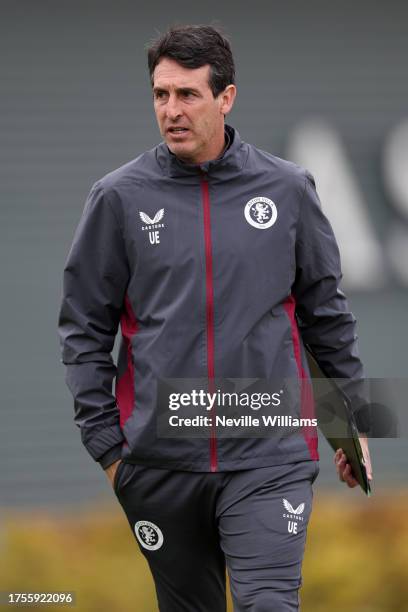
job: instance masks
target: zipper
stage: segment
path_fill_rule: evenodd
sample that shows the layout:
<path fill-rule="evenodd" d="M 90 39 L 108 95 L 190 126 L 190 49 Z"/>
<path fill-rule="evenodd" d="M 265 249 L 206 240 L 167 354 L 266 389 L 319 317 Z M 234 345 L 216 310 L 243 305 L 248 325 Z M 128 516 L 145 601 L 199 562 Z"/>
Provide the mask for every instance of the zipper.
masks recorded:
<path fill-rule="evenodd" d="M 215 377 L 214 354 L 214 300 L 213 277 L 212 254 L 211 227 L 209 187 L 205 173 L 202 173 L 201 180 L 201 185 L 203 209 L 205 247 L 206 279 L 206 321 L 207 343 L 207 373 L 209 390 L 210 394 L 215 392 Z M 217 471 L 217 445 L 215 429 L 214 406 L 209 413 L 213 417 L 210 438 L 210 468 L 211 472 Z"/>

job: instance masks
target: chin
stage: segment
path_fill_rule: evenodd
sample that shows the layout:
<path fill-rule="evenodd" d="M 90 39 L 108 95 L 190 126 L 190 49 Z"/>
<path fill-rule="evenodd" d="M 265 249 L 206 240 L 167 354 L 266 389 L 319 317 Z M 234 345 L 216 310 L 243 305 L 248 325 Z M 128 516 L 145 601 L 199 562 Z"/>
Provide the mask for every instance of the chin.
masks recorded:
<path fill-rule="evenodd" d="M 175 144 L 173 143 L 167 143 L 167 145 L 171 152 L 178 157 L 187 161 L 192 158 L 192 153 L 189 147 L 184 146 Z"/>

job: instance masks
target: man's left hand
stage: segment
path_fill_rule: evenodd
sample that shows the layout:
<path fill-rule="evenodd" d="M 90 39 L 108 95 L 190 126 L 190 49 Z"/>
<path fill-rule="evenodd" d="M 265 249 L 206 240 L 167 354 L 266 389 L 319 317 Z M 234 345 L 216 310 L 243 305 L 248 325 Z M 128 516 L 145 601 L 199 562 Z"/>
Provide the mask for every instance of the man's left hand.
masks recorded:
<path fill-rule="evenodd" d="M 346 453 L 340 448 L 335 452 L 334 459 L 337 473 L 341 481 L 345 482 L 350 488 L 354 488 L 359 484 L 352 471 L 351 465 L 347 461 Z M 364 462 L 366 469 L 368 481 L 372 481 L 372 469 L 367 437 L 365 435 L 361 434 L 359 438 L 363 454 Z"/>

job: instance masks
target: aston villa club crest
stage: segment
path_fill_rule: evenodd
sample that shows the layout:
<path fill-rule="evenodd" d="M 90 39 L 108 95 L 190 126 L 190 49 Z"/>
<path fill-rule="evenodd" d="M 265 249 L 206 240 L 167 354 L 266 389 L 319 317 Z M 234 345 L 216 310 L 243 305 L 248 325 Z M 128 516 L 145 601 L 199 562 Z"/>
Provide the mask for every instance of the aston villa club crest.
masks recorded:
<path fill-rule="evenodd" d="M 152 522 L 144 520 L 137 521 L 134 528 L 136 537 L 141 546 L 147 550 L 154 551 L 159 549 L 163 545 L 164 539 L 163 534 L 160 528 Z"/>
<path fill-rule="evenodd" d="M 258 229 L 268 229 L 275 223 L 278 215 L 276 205 L 271 199 L 264 197 L 256 197 L 247 202 L 244 212 L 245 218 L 250 225 Z"/>

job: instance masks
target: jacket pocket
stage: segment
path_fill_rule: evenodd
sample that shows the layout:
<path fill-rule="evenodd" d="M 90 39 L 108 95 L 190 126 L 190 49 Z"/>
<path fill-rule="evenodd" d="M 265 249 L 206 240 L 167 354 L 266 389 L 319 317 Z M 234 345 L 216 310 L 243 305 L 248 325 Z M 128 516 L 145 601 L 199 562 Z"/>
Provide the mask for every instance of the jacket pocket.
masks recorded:
<path fill-rule="evenodd" d="M 118 491 L 119 487 L 123 470 L 125 464 L 123 460 L 122 459 L 118 466 L 115 473 L 113 483 L 113 488 L 116 494 Z"/>
<path fill-rule="evenodd" d="M 315 467 L 311 483 L 314 484 L 315 481 L 320 471 L 320 465 L 319 461 L 314 461 L 315 465 Z"/>

